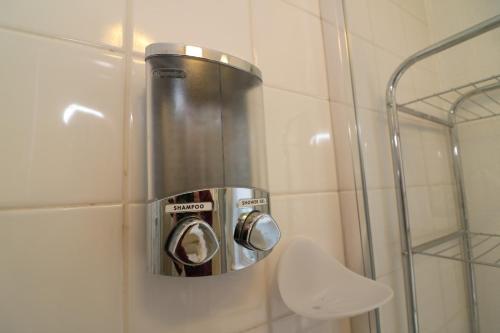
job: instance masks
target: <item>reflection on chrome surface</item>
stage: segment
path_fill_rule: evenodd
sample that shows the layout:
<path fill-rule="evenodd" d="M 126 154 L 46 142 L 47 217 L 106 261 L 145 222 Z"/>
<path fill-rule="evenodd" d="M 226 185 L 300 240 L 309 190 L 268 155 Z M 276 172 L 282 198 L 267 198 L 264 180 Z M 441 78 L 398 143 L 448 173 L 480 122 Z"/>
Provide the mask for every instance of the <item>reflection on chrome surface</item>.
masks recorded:
<path fill-rule="evenodd" d="M 201 219 L 193 216 L 182 220 L 176 226 L 167 240 L 166 249 L 169 255 L 175 260 L 185 265 L 194 266 L 200 265 L 206 263 L 215 255 L 219 248 L 219 244 L 216 235 L 209 225 Z"/>
<path fill-rule="evenodd" d="M 238 270 L 251 266 L 268 255 L 273 247 L 279 241 L 280 233 L 277 225 L 269 214 L 269 193 L 261 190 L 249 188 L 236 188 L 226 187 L 187 192 L 151 202 L 148 209 L 148 248 L 149 266 L 152 273 L 171 276 L 199 276 L 216 275 Z M 202 206 L 209 206 L 211 210 L 200 210 Z"/>

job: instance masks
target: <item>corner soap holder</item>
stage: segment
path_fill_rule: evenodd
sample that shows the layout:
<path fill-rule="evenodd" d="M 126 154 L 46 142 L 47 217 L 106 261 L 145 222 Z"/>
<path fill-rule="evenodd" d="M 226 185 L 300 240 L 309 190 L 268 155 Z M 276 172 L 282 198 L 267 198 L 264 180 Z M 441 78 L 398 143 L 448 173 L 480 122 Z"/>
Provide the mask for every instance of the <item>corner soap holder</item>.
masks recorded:
<path fill-rule="evenodd" d="M 385 285 L 357 274 L 347 269 L 337 260 L 325 252 L 310 239 L 300 237 L 291 241 L 288 247 L 281 256 L 278 268 L 278 285 L 282 299 L 289 309 L 302 316 L 317 319 L 331 319 L 349 317 L 370 311 L 379 307 L 389 301 L 393 295 L 393 291 Z"/>

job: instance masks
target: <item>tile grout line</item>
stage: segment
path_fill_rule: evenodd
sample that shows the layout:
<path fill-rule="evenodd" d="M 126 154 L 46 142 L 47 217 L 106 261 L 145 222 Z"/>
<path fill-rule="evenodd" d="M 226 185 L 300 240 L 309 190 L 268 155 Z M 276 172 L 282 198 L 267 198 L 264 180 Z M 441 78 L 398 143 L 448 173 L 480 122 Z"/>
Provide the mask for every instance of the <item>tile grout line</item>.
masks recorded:
<path fill-rule="evenodd" d="M 41 210 L 57 210 L 70 209 L 93 208 L 98 208 L 116 206 L 120 206 L 123 204 L 120 200 L 119 202 L 112 201 L 110 202 L 97 203 L 75 204 L 59 204 L 51 205 L 29 206 L 14 206 L 0 207 L 0 212 L 18 211 Z"/>
<path fill-rule="evenodd" d="M 402 11 L 409 15 L 413 18 L 417 20 L 421 23 L 427 25 L 428 25 L 428 21 L 427 23 L 425 18 L 425 20 L 415 14 L 408 9 L 404 7 L 399 3 L 395 2 L 397 1 L 390 0 L 388 0 Z M 427 10 L 424 8 L 425 13 L 427 19 Z"/>
<path fill-rule="evenodd" d="M 290 93 L 292 93 L 307 97 L 312 98 L 323 101 L 325 101 L 329 102 L 330 100 L 331 99 L 315 95 L 300 91 L 288 88 L 282 87 L 267 83 L 264 83 L 263 86 L 269 88 L 280 90 Z"/>
<path fill-rule="evenodd" d="M 52 35 L 47 33 L 39 32 L 27 29 L 19 28 L 2 24 L 0 24 L 0 30 L 19 33 L 32 36 L 63 42 L 94 48 L 95 49 L 124 54 L 125 52 L 124 48 L 106 44 L 82 40 L 74 38 L 65 37 L 60 35 Z"/>
<path fill-rule="evenodd" d="M 346 33 L 354 36 L 362 40 L 367 43 L 371 44 L 372 46 L 380 49 L 396 58 L 400 59 L 400 61 L 402 61 L 408 57 L 416 51 L 407 53 L 406 55 L 402 55 L 395 52 L 369 38 L 351 30 L 347 29 L 345 31 Z M 431 67 L 422 63 L 417 63 L 416 65 L 415 63 L 416 69 L 417 69 L 423 70 L 434 74 L 437 74 L 428 67 Z"/>
<path fill-rule="evenodd" d="M 303 196 L 322 195 L 334 194 L 338 194 L 341 192 L 338 190 L 329 190 L 325 191 L 305 192 L 299 192 L 279 193 L 274 193 L 272 192 L 270 193 L 271 197 L 284 197 L 299 196 Z"/>
<path fill-rule="evenodd" d="M 290 317 L 297 316 L 297 314 L 292 312 L 291 312 L 284 314 L 271 319 L 271 320 L 259 323 L 251 326 L 242 330 L 239 330 L 235 333 L 246 333 L 263 326 L 269 326 L 274 322 L 282 320 Z"/>
<path fill-rule="evenodd" d="M 122 332 L 125 333 L 129 332 L 129 237 L 130 226 L 129 215 L 129 172 L 130 136 L 130 127 L 133 123 L 131 104 L 132 100 L 132 69 L 134 57 L 133 44 L 134 37 L 133 34 L 133 0 L 125 0 L 125 18 L 123 30 L 123 48 L 125 52 L 124 81 L 123 112 L 122 149 L 123 154 L 122 167 L 123 172 L 122 191 L 122 199 L 123 203 L 122 210 L 123 214 L 122 219 L 122 299 L 121 305 L 122 315 Z"/>
<path fill-rule="evenodd" d="M 321 14 L 319 14 L 319 15 L 313 12 L 299 6 L 287 0 L 282 0 L 280 1 L 303 12 L 307 14 L 316 18 L 321 19 Z M 319 1 L 318 3 L 318 10 L 319 8 Z"/>
<path fill-rule="evenodd" d="M 328 18 L 320 16 L 320 21 L 321 19 L 322 23 L 325 23 L 338 29 L 345 30 L 345 29 L 344 25 L 336 21 L 333 21 Z M 321 7 L 320 10 L 321 12 Z"/>
<path fill-rule="evenodd" d="M 255 46 L 254 17 L 254 5 L 253 0 L 247 0 L 248 8 L 248 20 L 250 33 L 250 37 L 249 35 L 253 63 L 257 65 L 257 51 Z M 268 325 L 272 319 L 271 289 L 267 283 L 264 285 L 265 305 L 264 303 L 265 311 L 265 321 L 257 326 L 251 327 L 242 331 L 243 332 L 249 331 L 253 329 L 264 325 Z M 267 281 L 270 274 L 271 270 L 269 266 L 269 262 L 267 260 L 264 264 L 264 272 Z M 266 162 L 267 160 L 267 146 L 265 150 L 266 156 Z M 265 120 L 264 120 L 264 128 L 266 131 Z M 265 103 L 264 105 L 264 114 L 265 112 Z M 264 93 L 262 86 L 262 94 Z M 265 130 L 263 134 L 267 134 Z M 270 172 L 267 170 L 265 171 L 268 173 Z M 264 96 L 261 97 L 264 98 Z"/>

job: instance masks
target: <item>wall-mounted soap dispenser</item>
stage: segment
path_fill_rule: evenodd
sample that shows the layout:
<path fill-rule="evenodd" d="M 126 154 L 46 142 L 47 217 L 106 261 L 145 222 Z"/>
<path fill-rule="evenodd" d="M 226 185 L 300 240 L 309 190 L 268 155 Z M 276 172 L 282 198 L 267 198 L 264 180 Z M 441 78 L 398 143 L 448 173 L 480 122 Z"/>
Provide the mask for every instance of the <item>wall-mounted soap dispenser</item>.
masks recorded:
<path fill-rule="evenodd" d="M 149 45 L 146 49 L 147 106 L 148 206 L 148 244 L 149 266 L 153 273 L 172 276 L 203 276 L 220 274 L 245 268 L 264 258 L 279 241 L 280 233 L 278 226 L 270 215 L 270 204 L 267 181 L 261 72 L 254 66 L 242 60 L 223 53 L 194 46 L 162 43 Z"/>

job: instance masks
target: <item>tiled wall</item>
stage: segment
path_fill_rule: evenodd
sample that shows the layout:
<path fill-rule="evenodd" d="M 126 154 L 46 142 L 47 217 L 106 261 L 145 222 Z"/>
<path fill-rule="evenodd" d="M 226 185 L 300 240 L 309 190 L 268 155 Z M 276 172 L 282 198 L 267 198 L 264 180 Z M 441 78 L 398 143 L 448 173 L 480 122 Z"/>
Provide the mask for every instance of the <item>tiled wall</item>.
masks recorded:
<path fill-rule="evenodd" d="M 345 2 L 348 37 L 362 154 L 366 176 L 370 220 L 374 243 L 375 265 L 378 280 L 391 286 L 395 292 L 395 299 L 380 310 L 382 332 L 402 333 L 407 331 L 399 230 L 385 103 L 385 87 L 392 72 L 408 56 L 431 43 L 431 33 L 424 0 L 350 0 Z M 407 177 L 407 189 L 413 240 L 415 245 L 456 229 L 458 222 L 448 132 L 446 128 L 402 115 L 400 119 L 403 152 Z M 466 332 L 468 328 L 463 278 L 461 265 L 432 258 L 418 257 L 416 261 L 417 285 L 421 332 Z M 403 102 L 439 91 L 438 61 L 432 60 L 420 63 L 411 69 L 400 82 L 398 90 L 398 101 Z"/>
<path fill-rule="evenodd" d="M 343 261 L 344 253 L 339 191 L 349 178 L 337 180 L 335 151 L 329 111 L 353 107 L 330 102 L 329 94 L 349 94 L 349 87 L 337 80 L 327 80 L 322 23 L 335 20 L 339 11 L 338 3 L 322 1 L 323 19 L 318 1 L 246 0 L 169 1 L 149 0 L 126 0 L 70 2 L 59 0 L 4 0 L 0 12 L 0 38 L 3 48 L 0 65 L 0 153 L 0 332 L 28 332 L 196 332 L 349 332 L 349 321 L 311 321 L 292 314 L 283 304 L 277 292 L 274 272 L 279 254 L 293 235 L 305 235 L 313 238 L 333 255 Z M 255 63 L 263 71 L 270 181 L 274 214 L 282 228 L 283 240 L 270 258 L 247 270 L 216 278 L 174 279 L 152 276 L 146 272 L 145 221 L 144 63 L 143 46 L 155 41 L 188 43 L 218 49 Z"/>
<path fill-rule="evenodd" d="M 496 74 L 500 73 L 500 64 L 497 60 L 500 55 L 500 30 L 496 29 L 446 51 L 438 57 L 440 81 L 442 88 L 446 89 L 489 77 Z M 473 1 L 463 0 L 445 0 L 439 1 L 425 0 L 427 9 L 432 41 L 436 41 L 490 18 L 500 13 L 500 2 L 484 0 Z"/>
<path fill-rule="evenodd" d="M 471 231 L 500 235 L 500 226 L 498 220 L 500 213 L 498 202 L 499 190 L 500 186 L 498 180 L 500 165 L 499 161 L 500 153 L 500 121 L 497 117 L 459 125 L 458 131 L 462 156 L 462 163 L 466 195 L 466 200 Z M 500 330 L 500 322 L 498 318 L 498 311 L 500 307 L 500 289 L 496 283 L 500 278 L 500 269 L 481 266 L 476 266 L 476 283 L 478 296 L 480 327 L 484 332 L 496 332 Z M 493 262 L 498 259 L 499 250 L 494 249 L 488 252 L 496 244 L 492 242 L 487 249 L 481 248 L 475 251 L 477 256 L 483 254 L 482 260 L 491 258 Z M 497 92 L 496 96 L 500 97 Z"/>
<path fill-rule="evenodd" d="M 498 180 L 498 159 L 500 122 L 494 118 L 458 125 L 458 131 L 465 185 L 466 201 L 470 227 L 472 231 L 500 234 L 498 202 L 494 198 L 498 197 L 499 185 Z M 500 74 L 500 30 L 496 29 L 447 51 L 438 58 L 440 83 L 442 89 L 446 89 Z M 500 1 L 490 1 L 444 0 L 444 1 L 426 1 L 432 40 L 439 40 L 447 35 L 467 28 L 500 13 Z M 500 273 L 498 269 L 481 266 L 476 266 L 475 271 L 479 310 L 480 328 L 482 332 L 498 332 L 500 328 L 498 317 L 500 305 L 500 288 L 494 281 L 500 280 Z M 484 98 L 476 101 L 497 111 L 499 106 Z M 469 103 L 464 106 L 477 112 L 484 111 L 476 104 Z M 491 93 L 498 99 L 500 95 L 497 91 Z M 493 256 L 498 252 L 492 251 Z"/>

